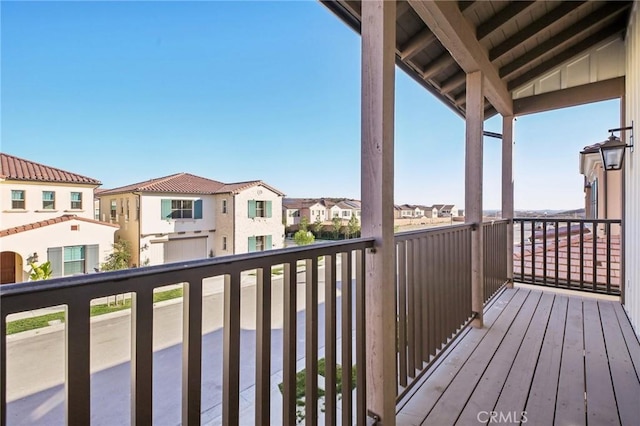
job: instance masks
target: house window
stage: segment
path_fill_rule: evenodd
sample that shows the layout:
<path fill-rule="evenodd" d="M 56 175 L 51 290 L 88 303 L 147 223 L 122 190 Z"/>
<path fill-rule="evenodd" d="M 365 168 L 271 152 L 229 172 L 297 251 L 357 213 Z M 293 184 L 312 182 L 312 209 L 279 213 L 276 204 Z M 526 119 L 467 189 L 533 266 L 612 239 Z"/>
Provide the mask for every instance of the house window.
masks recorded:
<path fill-rule="evenodd" d="M 117 218 L 117 200 L 114 199 L 110 201 L 110 217 L 112 220 L 116 220 Z"/>
<path fill-rule="evenodd" d="M 343 211 L 342 213 L 343 217 L 348 217 L 350 216 L 350 212 L 348 211 Z"/>
<path fill-rule="evenodd" d="M 12 209 L 25 209 L 25 191 L 23 190 L 11 190 Z"/>
<path fill-rule="evenodd" d="M 177 200 L 163 199 L 161 202 L 161 215 L 162 219 L 202 219 L 202 200 Z"/>
<path fill-rule="evenodd" d="M 227 250 L 227 237 L 222 237 L 222 250 L 225 251 Z"/>
<path fill-rule="evenodd" d="M 126 202 L 126 209 L 125 220 L 129 221 L 130 207 L 130 201 L 127 197 Z"/>
<path fill-rule="evenodd" d="M 43 200 L 42 208 L 46 210 L 54 210 L 55 208 L 55 192 L 53 191 L 43 191 L 42 194 L 42 202 Z"/>
<path fill-rule="evenodd" d="M 71 206 L 70 204 L 71 209 L 80 210 L 82 209 L 82 193 L 80 192 L 71 192 Z"/>
<path fill-rule="evenodd" d="M 136 220 L 139 220 L 140 218 L 140 198 L 138 197 L 136 197 Z"/>
<path fill-rule="evenodd" d="M 222 213 L 225 214 L 227 213 L 227 199 L 223 199 L 222 202 Z"/>
<path fill-rule="evenodd" d="M 193 218 L 193 200 L 171 200 L 171 218 L 183 218 L 181 219 L 188 218 Z"/>
<path fill-rule="evenodd" d="M 251 252 L 262 251 L 267 250 L 272 248 L 272 235 L 266 235 L 264 236 L 254 236 L 248 238 L 248 251 Z"/>
<path fill-rule="evenodd" d="M 123 215 L 124 213 L 124 200 L 122 197 L 120 200 L 120 214 Z"/>
<path fill-rule="evenodd" d="M 72 246 L 68 247 L 64 247 L 64 255 L 63 270 L 65 276 L 77 274 L 85 272 L 85 246 Z"/>
<path fill-rule="evenodd" d="M 251 218 L 259 217 L 268 218 L 272 217 L 272 201 L 256 200 L 248 200 L 248 217 Z"/>

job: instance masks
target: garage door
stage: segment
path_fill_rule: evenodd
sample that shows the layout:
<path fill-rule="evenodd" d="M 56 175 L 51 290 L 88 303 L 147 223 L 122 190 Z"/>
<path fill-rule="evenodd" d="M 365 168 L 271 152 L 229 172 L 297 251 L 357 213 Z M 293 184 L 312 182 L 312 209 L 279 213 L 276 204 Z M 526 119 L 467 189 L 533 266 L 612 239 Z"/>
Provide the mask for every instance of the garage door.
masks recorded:
<path fill-rule="evenodd" d="M 165 246 L 165 263 L 170 263 L 203 258 L 207 257 L 207 237 L 202 238 L 193 238 L 174 240 L 169 240 Z"/>

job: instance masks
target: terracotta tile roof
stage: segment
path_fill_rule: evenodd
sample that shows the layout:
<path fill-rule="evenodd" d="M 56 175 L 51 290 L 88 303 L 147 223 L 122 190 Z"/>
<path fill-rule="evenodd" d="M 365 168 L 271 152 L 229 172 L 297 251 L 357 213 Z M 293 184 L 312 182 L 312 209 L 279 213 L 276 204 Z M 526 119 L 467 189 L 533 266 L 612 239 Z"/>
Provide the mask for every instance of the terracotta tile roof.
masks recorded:
<path fill-rule="evenodd" d="M 112 224 L 108 223 L 81 217 L 79 217 L 76 215 L 65 215 L 58 217 L 33 223 L 6 229 L 0 231 L 0 237 L 5 237 L 13 234 L 17 234 L 23 232 L 47 226 L 69 221 L 73 220 L 77 220 L 90 223 L 119 228 L 119 225 Z"/>
<path fill-rule="evenodd" d="M 0 152 L 0 178 L 15 180 L 66 183 L 90 184 L 99 185 L 102 183 L 98 180 L 45 165 Z"/>
<path fill-rule="evenodd" d="M 226 184 L 214 192 L 218 194 L 223 193 L 236 193 L 254 186 L 261 185 L 279 195 L 284 196 L 285 194 L 278 190 L 266 184 L 260 180 L 253 180 L 255 181 L 250 181 Z"/>
<path fill-rule="evenodd" d="M 179 173 L 145 181 L 103 191 L 96 195 L 104 195 L 131 192 L 161 192 L 178 193 L 209 194 L 214 193 L 225 185 L 224 183 L 197 176 L 187 173 Z"/>
<path fill-rule="evenodd" d="M 210 194 L 237 193 L 243 190 L 257 185 L 261 185 L 271 190 L 280 195 L 284 195 L 283 193 L 259 180 L 225 184 L 221 182 L 186 173 L 178 173 L 172 175 L 107 190 L 96 192 L 97 196 L 134 192 L 151 192 L 174 193 L 201 194 Z"/>

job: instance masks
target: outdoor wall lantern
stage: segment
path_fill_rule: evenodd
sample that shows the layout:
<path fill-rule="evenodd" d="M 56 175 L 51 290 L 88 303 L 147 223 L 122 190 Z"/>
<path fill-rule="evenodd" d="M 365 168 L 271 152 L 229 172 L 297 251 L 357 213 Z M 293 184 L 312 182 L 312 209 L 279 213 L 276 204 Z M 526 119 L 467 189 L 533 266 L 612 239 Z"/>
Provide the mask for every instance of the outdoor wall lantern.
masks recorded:
<path fill-rule="evenodd" d="M 633 122 L 631 126 L 607 130 L 611 133 L 611 134 L 607 141 L 600 145 L 600 152 L 605 171 L 616 170 L 620 170 L 624 161 L 625 148 L 629 147 L 633 148 Z M 631 131 L 629 139 L 631 145 L 627 145 L 619 138 L 612 133 L 622 131 L 624 130 L 629 130 Z"/>

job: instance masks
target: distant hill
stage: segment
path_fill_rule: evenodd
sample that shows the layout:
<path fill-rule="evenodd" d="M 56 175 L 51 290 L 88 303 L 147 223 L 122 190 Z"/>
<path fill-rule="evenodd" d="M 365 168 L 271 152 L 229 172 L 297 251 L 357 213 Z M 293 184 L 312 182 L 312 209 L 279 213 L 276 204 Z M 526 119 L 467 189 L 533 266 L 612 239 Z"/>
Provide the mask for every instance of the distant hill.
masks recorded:
<path fill-rule="evenodd" d="M 568 210 L 547 209 L 529 210 L 516 210 L 514 213 L 515 217 L 548 217 L 571 218 L 585 218 L 585 208 L 578 208 L 580 209 Z M 501 210 L 484 210 L 482 214 L 486 217 L 501 217 Z"/>

